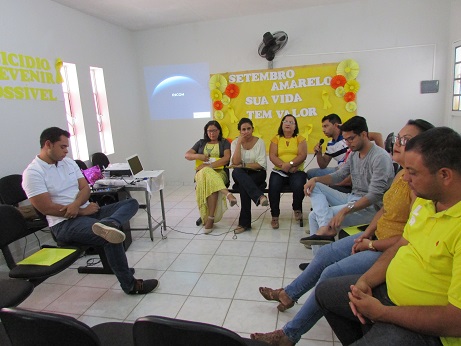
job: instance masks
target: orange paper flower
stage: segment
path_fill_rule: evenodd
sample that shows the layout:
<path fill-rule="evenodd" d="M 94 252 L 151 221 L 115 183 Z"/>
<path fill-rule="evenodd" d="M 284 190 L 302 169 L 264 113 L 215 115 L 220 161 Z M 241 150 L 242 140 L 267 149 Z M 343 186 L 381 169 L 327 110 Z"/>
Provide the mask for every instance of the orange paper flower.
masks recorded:
<path fill-rule="evenodd" d="M 346 94 L 345 92 L 344 99 L 347 103 L 348 102 L 354 101 L 356 97 L 355 93 L 351 92 L 347 92 Z"/>
<path fill-rule="evenodd" d="M 225 90 L 225 94 L 231 98 L 236 98 L 239 94 L 239 89 L 237 85 L 232 83 L 233 84 L 228 84 Z"/>
<path fill-rule="evenodd" d="M 338 88 L 339 87 L 343 87 L 346 83 L 347 82 L 345 77 L 341 75 L 335 75 L 332 79 L 330 83 L 331 87 L 334 89 Z"/>
<path fill-rule="evenodd" d="M 213 105 L 214 109 L 219 110 L 221 110 L 223 108 L 223 104 L 222 102 L 218 100 L 218 101 L 213 102 Z"/>

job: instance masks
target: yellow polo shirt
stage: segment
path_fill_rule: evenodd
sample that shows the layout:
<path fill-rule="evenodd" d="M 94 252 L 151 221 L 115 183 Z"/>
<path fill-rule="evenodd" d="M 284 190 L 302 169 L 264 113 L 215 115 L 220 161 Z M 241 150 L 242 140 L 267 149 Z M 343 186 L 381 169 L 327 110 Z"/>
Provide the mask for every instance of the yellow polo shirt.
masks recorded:
<path fill-rule="evenodd" d="M 434 202 L 417 198 L 414 204 L 408 221 L 404 230 L 403 237 L 410 243 L 400 248 L 387 269 L 386 280 L 389 297 L 397 306 L 444 306 L 449 303 L 461 309 L 461 202 L 444 211 L 437 213 L 435 209 Z M 441 337 L 442 345 L 461 345 L 461 338 Z"/>

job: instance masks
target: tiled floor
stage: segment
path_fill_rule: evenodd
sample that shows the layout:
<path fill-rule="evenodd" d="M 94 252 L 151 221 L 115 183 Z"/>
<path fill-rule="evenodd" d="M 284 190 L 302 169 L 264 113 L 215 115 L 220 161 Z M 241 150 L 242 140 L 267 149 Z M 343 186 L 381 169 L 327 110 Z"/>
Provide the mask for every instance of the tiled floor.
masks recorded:
<path fill-rule="evenodd" d="M 295 315 L 305 298 L 293 308 L 283 313 L 277 311 L 275 302 L 267 302 L 258 292 L 259 285 L 277 288 L 287 284 L 300 273 L 297 265 L 312 258 L 312 253 L 298 242 L 305 233 L 306 227 L 302 228 L 294 220 L 291 208 L 292 194 L 283 195 L 281 203 L 280 230 L 273 230 L 270 225 L 270 212 L 264 207 L 253 207 L 253 229 L 234 238 L 232 231 L 236 226 L 239 211 L 238 207 L 229 208 L 212 233 L 208 235 L 202 234 L 202 228 L 194 225 L 198 215 L 193 186 L 167 186 L 164 191 L 167 226 L 166 238 L 162 240 L 159 229 L 154 232 L 154 241 L 152 242 L 147 231 L 133 231 L 133 242 L 127 252 L 129 264 L 136 269 L 136 278 L 159 278 L 160 287 L 153 293 L 141 296 L 130 296 L 123 293 L 115 277 L 111 275 L 79 274 L 76 269 L 78 264 L 58 275 L 50 278 L 36 288 L 33 293 L 20 307 L 35 310 L 60 313 L 73 316 L 90 325 L 108 321 L 133 321 L 142 316 L 151 315 L 160 315 L 210 323 L 223 326 L 247 337 L 252 332 L 269 332 L 281 327 Z M 322 346 L 339 345 L 325 319 L 322 319 L 297 345 Z M 161 214 L 158 194 L 154 193 L 152 197 L 152 216 L 159 219 Z M 132 222 L 133 228 L 146 225 L 146 213 L 141 209 Z M 304 224 L 308 225 L 307 216 L 310 206 L 307 198 L 304 202 Z M 79 262 L 84 263 L 88 258 L 82 258 Z"/>

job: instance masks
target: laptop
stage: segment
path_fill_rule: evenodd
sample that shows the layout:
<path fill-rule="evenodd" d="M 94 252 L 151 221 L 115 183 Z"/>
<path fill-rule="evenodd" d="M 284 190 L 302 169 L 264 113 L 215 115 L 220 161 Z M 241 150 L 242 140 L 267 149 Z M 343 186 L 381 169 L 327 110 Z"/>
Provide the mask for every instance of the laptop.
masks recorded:
<path fill-rule="evenodd" d="M 127 158 L 127 161 L 129 165 L 132 174 L 134 178 L 153 178 L 159 176 L 160 172 L 158 171 L 148 171 L 144 170 L 139 158 L 140 157 L 136 154 Z"/>

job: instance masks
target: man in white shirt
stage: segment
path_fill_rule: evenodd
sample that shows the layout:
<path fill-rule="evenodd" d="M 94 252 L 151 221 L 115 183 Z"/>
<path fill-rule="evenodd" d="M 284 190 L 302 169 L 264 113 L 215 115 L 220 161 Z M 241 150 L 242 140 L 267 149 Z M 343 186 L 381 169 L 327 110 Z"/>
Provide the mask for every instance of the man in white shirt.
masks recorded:
<path fill-rule="evenodd" d="M 87 182 L 77 164 L 71 159 L 66 157 L 68 150 L 70 133 L 57 127 L 51 127 L 43 131 L 40 137 L 41 151 L 23 172 L 23 188 L 34 207 L 46 216 L 51 230 L 57 241 L 64 243 L 76 243 L 91 245 L 103 246 L 111 269 L 117 277 L 124 292 L 128 294 L 143 294 L 151 292 L 158 286 L 158 281 L 154 279 L 148 280 L 135 279 L 129 267 L 123 245 L 125 234 L 120 230 L 121 226 L 130 220 L 136 213 L 139 207 L 136 199 L 129 199 L 116 203 L 101 207 L 96 203 L 88 202 L 91 193 Z"/>

